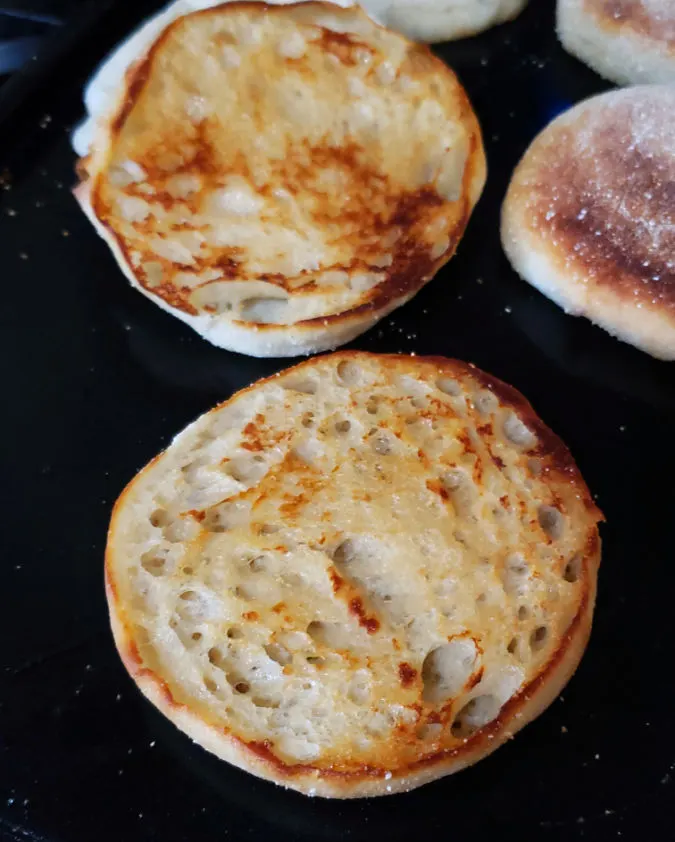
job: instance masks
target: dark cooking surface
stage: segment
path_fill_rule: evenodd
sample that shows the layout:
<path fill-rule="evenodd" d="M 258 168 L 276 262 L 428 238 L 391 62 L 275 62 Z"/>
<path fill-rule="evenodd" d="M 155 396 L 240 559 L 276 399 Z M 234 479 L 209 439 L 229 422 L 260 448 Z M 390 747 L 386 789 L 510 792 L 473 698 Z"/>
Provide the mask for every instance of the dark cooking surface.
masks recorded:
<path fill-rule="evenodd" d="M 76 19 L 93 0 L 0 0 L 0 86 L 5 83 L 12 74 L 34 59 L 32 57 L 41 53 L 47 40 L 59 26 Z"/>
<path fill-rule="evenodd" d="M 366 802 L 329 803 L 287 793 L 221 763 L 190 743 L 143 700 L 120 665 L 108 628 L 102 581 L 102 556 L 111 504 L 127 480 L 187 422 L 241 386 L 286 364 L 245 358 L 213 348 L 130 288 L 68 194 L 74 160 L 65 129 L 79 117 L 81 86 L 91 68 L 117 38 L 156 3 L 125 3 L 103 19 L 46 74 L 0 111 L 0 178 L 12 189 L 0 190 L 0 239 L 3 297 L 0 309 L 2 536 L 0 638 L 0 839 L 117 842 L 231 839 L 307 841 L 495 838 L 507 842 L 670 838 L 675 810 L 675 755 L 672 518 L 674 370 L 618 343 L 585 322 L 569 318 L 513 275 L 500 251 L 498 208 L 510 171 L 531 138 L 557 111 L 606 86 L 559 49 L 552 30 L 552 2 L 534 0 L 522 18 L 483 37 L 439 49 L 464 80 L 484 127 L 490 171 L 488 186 L 457 256 L 415 300 L 353 344 L 362 349 L 440 354 L 468 359 L 524 391 L 544 419 L 567 441 L 607 517 L 595 629 L 587 655 L 563 697 L 513 741 L 476 767 L 405 796 Z"/>

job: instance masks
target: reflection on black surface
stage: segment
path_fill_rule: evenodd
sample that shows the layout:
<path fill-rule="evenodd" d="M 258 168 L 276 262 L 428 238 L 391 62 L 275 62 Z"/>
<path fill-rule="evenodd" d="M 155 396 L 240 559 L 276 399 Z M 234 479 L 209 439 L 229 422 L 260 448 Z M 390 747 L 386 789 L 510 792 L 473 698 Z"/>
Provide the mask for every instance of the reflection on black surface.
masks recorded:
<path fill-rule="evenodd" d="M 574 378 L 583 378 L 602 388 L 608 388 L 623 396 L 644 402 L 657 409 L 675 410 L 675 384 L 673 364 L 655 360 L 648 355 L 612 337 L 583 318 L 565 315 L 557 306 L 540 294 L 530 295 L 523 289 L 518 291 L 514 285 L 511 298 L 518 303 L 514 306 L 514 320 L 536 347 L 544 353 L 561 369 Z"/>
<path fill-rule="evenodd" d="M 500 780 L 505 773 L 507 758 L 495 757 L 482 768 L 480 785 L 477 789 L 473 771 L 428 785 L 410 793 L 395 796 L 341 801 L 307 797 L 256 778 L 219 760 L 214 756 L 194 745 L 162 716 L 149 707 L 146 712 L 150 729 L 175 760 L 200 777 L 224 802 L 230 810 L 245 811 L 253 824 L 262 818 L 269 826 L 269 833 L 285 832 L 288 839 L 333 842 L 344 838 L 347 832 L 357 838 L 407 840 L 417 835 L 434 833 L 445 824 L 437 809 L 441 798 L 456 827 L 471 826 L 473 812 L 489 801 L 499 801 Z M 519 810 L 519 805 L 509 806 L 509 819 L 514 821 Z M 495 827 L 501 822 L 496 815 Z"/>
<path fill-rule="evenodd" d="M 148 301 L 138 302 L 139 292 L 123 289 L 112 312 L 118 321 L 120 328 L 127 332 L 128 349 L 135 362 L 154 379 L 170 387 L 214 396 L 214 402 L 224 399 L 236 391 L 263 377 L 270 376 L 284 366 L 293 364 L 293 360 L 258 359 L 217 348 L 200 337 L 192 329 L 162 311 Z M 116 285 L 120 285 L 120 278 L 114 278 Z"/>

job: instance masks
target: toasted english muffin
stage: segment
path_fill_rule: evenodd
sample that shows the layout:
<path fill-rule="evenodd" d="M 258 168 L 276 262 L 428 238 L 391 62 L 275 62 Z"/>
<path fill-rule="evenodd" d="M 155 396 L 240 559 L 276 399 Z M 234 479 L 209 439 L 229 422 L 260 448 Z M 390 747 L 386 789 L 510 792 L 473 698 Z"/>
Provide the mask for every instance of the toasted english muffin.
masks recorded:
<path fill-rule="evenodd" d="M 174 0 L 144 22 L 108 55 L 89 80 L 84 90 L 84 100 L 87 116 L 77 127 L 72 136 L 72 145 L 78 156 L 85 157 L 89 154 L 99 118 L 105 119 L 107 112 L 117 103 L 126 72 L 137 61 L 143 58 L 162 31 L 177 19 L 191 12 L 222 5 L 218 0 Z M 455 0 L 447 6 L 419 0 L 415 7 L 416 24 L 410 23 L 428 34 L 427 40 L 436 41 L 473 34 L 495 23 L 499 23 L 515 16 L 526 5 L 526 0 Z M 386 25 L 385 14 L 394 19 L 391 0 L 366 0 L 361 6 L 380 24 Z M 405 27 L 410 8 L 398 3 L 399 13 Z M 335 5 L 346 7 L 357 5 L 351 0 L 332 0 Z M 290 0 L 270 0 L 270 5 L 286 5 Z"/>
<path fill-rule="evenodd" d="M 478 34 L 495 25 L 503 23 L 516 17 L 526 5 L 527 0 L 365 0 L 362 4 L 373 17 L 385 25 L 404 34 L 417 41 L 432 43 L 453 40 Z"/>
<path fill-rule="evenodd" d="M 602 76 L 619 84 L 659 83 L 675 81 L 675 3 L 671 0 L 558 0 L 557 13 L 558 35 L 565 49 L 585 63 Z"/>
<path fill-rule="evenodd" d="M 125 77 L 132 66 L 137 62 L 144 59 L 155 41 L 167 27 L 178 19 L 192 12 L 224 5 L 218 0 L 172 0 L 158 12 L 145 20 L 110 52 L 88 80 L 84 90 L 85 118 L 78 124 L 71 137 L 73 149 L 83 159 L 90 153 L 92 141 L 101 123 L 109 123 L 109 112 L 116 109 L 124 87 Z M 332 0 L 335 5 L 347 7 L 355 4 L 351 0 Z M 285 5 L 293 0 L 269 0 L 269 5 Z"/>
<path fill-rule="evenodd" d="M 316 358 L 255 384 L 196 420 L 130 483 L 114 506 L 106 554 L 106 589 L 115 641 L 125 666 L 143 693 L 184 732 L 214 754 L 263 778 L 311 795 L 358 798 L 407 790 L 463 768 L 486 756 L 547 707 L 575 671 L 590 633 L 600 555 L 599 513 L 569 452 L 518 392 L 471 366 L 448 359 L 343 353 Z"/>
<path fill-rule="evenodd" d="M 80 164 L 83 180 L 75 194 L 134 286 L 216 345 L 256 356 L 290 356 L 337 346 L 357 336 L 397 306 L 410 299 L 454 253 L 485 180 L 485 162 L 478 124 L 464 92 L 453 73 L 427 50 L 379 26 L 359 9 L 312 2 L 275 7 L 256 2 L 228 4 L 188 14 L 171 23 L 127 75 L 123 92 L 107 123 L 100 115 L 90 154 Z"/>
<path fill-rule="evenodd" d="M 675 206 L 672 199 L 675 182 L 675 86 L 642 86 L 608 93 L 586 100 L 554 120 L 535 140 L 515 170 L 502 210 L 502 240 L 506 253 L 521 276 L 570 313 L 585 316 L 615 336 L 659 358 L 675 360 Z"/>

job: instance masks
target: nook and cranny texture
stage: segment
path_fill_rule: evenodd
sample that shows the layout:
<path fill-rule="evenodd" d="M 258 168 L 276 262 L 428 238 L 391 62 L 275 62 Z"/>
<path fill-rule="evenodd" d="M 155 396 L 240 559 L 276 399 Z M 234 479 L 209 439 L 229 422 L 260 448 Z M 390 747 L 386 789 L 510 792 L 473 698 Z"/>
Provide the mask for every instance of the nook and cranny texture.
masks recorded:
<path fill-rule="evenodd" d="M 185 15 L 169 25 L 140 60 L 129 69 L 117 103 L 107 115 L 99 115 L 90 154 L 79 164 L 82 180 L 75 195 L 134 287 L 217 345 L 256 356 L 291 356 L 335 347 L 351 339 L 412 297 L 454 253 L 485 181 L 485 160 L 478 124 L 465 93 L 452 71 L 428 50 L 376 24 L 360 9 L 313 2 L 273 7 L 264 3 L 235 2 Z"/>
<path fill-rule="evenodd" d="M 309 794 L 346 798 L 407 790 L 471 764 L 492 751 L 550 703 L 577 667 L 590 631 L 600 550 L 597 524 L 601 517 L 567 449 L 515 390 L 464 363 L 442 359 L 343 353 L 314 359 L 252 386 L 198 419 L 129 484 L 114 508 L 106 557 L 107 592 L 116 645 L 127 668 L 143 692 L 188 735 L 220 757 L 265 778 Z"/>

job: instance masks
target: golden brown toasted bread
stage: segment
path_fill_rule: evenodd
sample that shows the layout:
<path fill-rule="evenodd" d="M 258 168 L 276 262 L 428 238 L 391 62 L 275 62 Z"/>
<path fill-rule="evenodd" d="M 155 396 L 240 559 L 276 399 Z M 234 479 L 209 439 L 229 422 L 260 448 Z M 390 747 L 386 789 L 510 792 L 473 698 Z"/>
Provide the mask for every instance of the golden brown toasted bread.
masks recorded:
<path fill-rule="evenodd" d="M 590 631 L 600 553 L 597 523 L 601 517 L 569 452 L 518 392 L 470 365 L 446 359 L 342 353 L 316 358 L 253 385 L 198 419 L 128 485 L 114 508 L 106 556 L 106 588 L 116 645 L 128 670 L 144 694 L 183 731 L 216 755 L 261 777 L 306 793 L 334 797 L 358 797 L 403 791 L 458 770 L 486 756 L 552 702 L 577 667 Z"/>
<path fill-rule="evenodd" d="M 559 38 L 566 49 L 601 75 L 619 84 L 660 83 L 675 81 L 675 4 L 670 0 L 558 0 L 557 23 Z"/>
<path fill-rule="evenodd" d="M 675 88 L 671 86 L 644 86 L 608 93 L 585 101 L 559 117 L 537 137 L 517 167 L 504 204 L 502 216 L 502 240 L 507 254 L 520 275 L 574 315 L 584 315 L 621 339 L 663 359 L 675 359 L 675 209 L 672 186 L 675 181 Z"/>
<path fill-rule="evenodd" d="M 336 346 L 351 339 L 414 295 L 454 253 L 485 180 L 485 163 L 478 124 L 464 92 L 453 73 L 427 50 L 377 25 L 359 9 L 316 3 L 270 6 L 263 3 L 235 2 L 183 16 L 166 28 L 142 60 L 129 71 L 120 102 L 100 127 L 90 155 L 80 165 L 83 181 L 75 194 L 134 285 L 159 304 L 218 345 L 258 356 L 295 355 Z"/>

